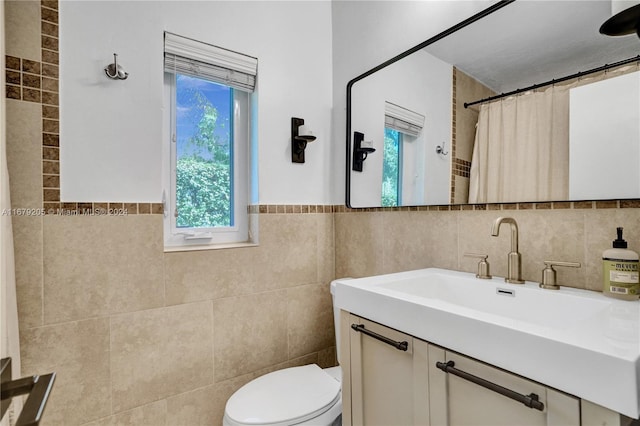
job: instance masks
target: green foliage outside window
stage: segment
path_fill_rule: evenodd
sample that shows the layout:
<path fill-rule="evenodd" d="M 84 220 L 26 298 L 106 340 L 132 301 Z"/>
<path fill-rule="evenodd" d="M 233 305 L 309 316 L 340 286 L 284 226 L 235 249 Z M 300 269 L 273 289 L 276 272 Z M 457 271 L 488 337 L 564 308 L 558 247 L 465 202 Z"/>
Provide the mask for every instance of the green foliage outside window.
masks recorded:
<path fill-rule="evenodd" d="M 182 125 L 190 129 L 191 136 L 182 141 L 178 138 L 176 170 L 176 205 L 178 213 L 175 226 L 192 228 L 211 227 L 232 227 L 232 154 L 228 127 L 225 122 L 219 122 L 218 108 L 200 91 L 191 87 L 186 87 L 181 94 L 180 80 L 178 80 L 178 93 L 179 105 L 181 97 L 191 109 L 187 115 L 178 119 L 177 127 L 179 133 Z M 232 96 L 230 88 L 228 96 Z"/>
<path fill-rule="evenodd" d="M 177 163 L 177 170 L 176 183 L 177 189 L 176 196 L 179 215 L 176 220 L 178 227 L 199 227 L 230 226 L 230 175 L 228 166 L 210 162 L 196 156 L 181 158 Z"/>
<path fill-rule="evenodd" d="M 382 196 L 382 207 L 393 207 L 398 206 L 399 192 L 399 166 L 400 132 L 385 127 L 384 151 L 383 156 Z"/>

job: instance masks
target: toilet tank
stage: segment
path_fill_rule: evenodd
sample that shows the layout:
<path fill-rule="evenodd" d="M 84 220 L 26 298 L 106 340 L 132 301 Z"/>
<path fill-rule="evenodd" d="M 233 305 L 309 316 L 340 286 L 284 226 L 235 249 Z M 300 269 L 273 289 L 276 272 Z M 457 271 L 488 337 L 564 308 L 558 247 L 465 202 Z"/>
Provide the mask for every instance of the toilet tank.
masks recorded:
<path fill-rule="evenodd" d="M 352 279 L 350 278 L 341 278 L 343 279 L 331 281 L 330 290 L 332 297 L 333 306 L 334 322 L 335 333 L 336 343 L 336 356 L 339 365 L 340 363 L 340 309 L 336 307 L 335 302 L 335 293 L 336 285 L 337 281 L 343 281 L 347 279 Z"/>

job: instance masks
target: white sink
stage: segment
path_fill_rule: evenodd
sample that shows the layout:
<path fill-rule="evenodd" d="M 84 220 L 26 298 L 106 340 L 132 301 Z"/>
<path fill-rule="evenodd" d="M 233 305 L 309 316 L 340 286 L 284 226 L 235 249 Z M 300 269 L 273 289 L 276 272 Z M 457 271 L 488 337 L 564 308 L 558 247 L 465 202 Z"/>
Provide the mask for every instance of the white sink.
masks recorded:
<path fill-rule="evenodd" d="M 431 268 L 426 269 L 364 278 L 337 280 L 335 302 L 339 308 L 516 373 L 593 402 L 633 418 L 640 418 L 640 302 L 622 301 L 605 297 L 600 293 L 563 287 L 559 290 L 543 290 L 533 281 L 520 285 L 506 283 L 500 277 L 487 280 L 476 279 L 474 274 Z"/>
<path fill-rule="evenodd" d="M 479 280 L 470 274 L 454 274 L 450 271 L 440 271 L 432 269 L 428 273 L 428 280 L 424 276 L 407 278 L 381 284 L 377 287 L 392 292 L 404 293 L 399 297 L 414 298 L 419 303 L 418 298 L 434 299 L 451 304 L 450 309 L 467 308 L 487 315 L 503 317 L 519 327 L 524 322 L 533 325 L 564 328 L 572 326 L 597 313 L 608 308 L 611 301 L 601 298 L 579 297 L 570 292 L 557 292 L 553 295 L 548 291 L 541 291 L 538 286 L 504 285 L 504 279 Z"/>

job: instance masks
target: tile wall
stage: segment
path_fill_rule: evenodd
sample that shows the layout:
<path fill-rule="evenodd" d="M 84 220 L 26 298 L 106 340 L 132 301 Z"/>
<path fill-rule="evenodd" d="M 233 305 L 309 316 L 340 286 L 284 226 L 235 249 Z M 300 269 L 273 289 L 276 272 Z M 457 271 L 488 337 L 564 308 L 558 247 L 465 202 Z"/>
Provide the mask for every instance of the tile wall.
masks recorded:
<path fill-rule="evenodd" d="M 452 140 L 450 154 L 452 163 L 451 174 L 451 192 L 450 199 L 452 203 L 462 204 L 468 202 L 471 162 L 479 111 L 477 107 L 465 108 L 464 103 L 485 98 L 496 94 L 481 83 L 465 74 L 453 66 L 452 87 Z"/>
<path fill-rule="evenodd" d="M 327 287 L 334 274 L 333 214 L 310 214 L 260 214 L 261 244 L 257 247 L 190 252 L 163 253 L 161 215 L 103 216 L 65 216 L 51 215 L 14 221 L 23 374 L 56 371 L 58 377 L 47 411 L 45 425 L 100 424 L 220 424 L 225 401 L 234 390 L 256 376 L 282 367 L 312 363 L 328 366 L 336 364 L 331 298 Z"/>
<path fill-rule="evenodd" d="M 507 228 L 502 229 L 498 237 L 491 237 L 491 226 L 498 216 L 514 217 L 519 224 L 519 250 L 522 254 L 523 277 L 527 280 L 540 281 L 544 260 L 581 262 L 582 268 L 557 268 L 558 284 L 602 292 L 602 252 L 610 247 L 616 236 L 616 226 L 622 226 L 630 248 L 640 252 L 640 203 L 636 201 L 598 202 L 497 204 L 473 206 L 465 206 L 461 209 L 440 211 L 435 209 L 426 211 L 373 211 L 356 214 L 341 212 L 334 214 L 335 229 L 336 276 L 363 276 L 429 267 L 438 267 L 476 273 L 477 259 L 463 256 L 467 252 L 488 254 L 492 275 L 507 276 L 507 254 L 510 250 L 510 233 Z"/>
<path fill-rule="evenodd" d="M 538 280 L 543 260 L 580 261 L 582 269 L 558 269 L 559 283 L 600 291 L 600 256 L 615 236 L 615 226 L 623 226 L 631 248 L 640 249 L 640 202 L 632 201 L 446 206 L 351 210 L 342 206 L 262 205 L 251 209 L 259 220 L 260 246 L 225 250 L 163 253 L 162 218 L 156 205 L 114 203 L 113 207 L 129 208 L 128 215 L 108 214 L 109 203 L 86 205 L 82 203 L 60 204 L 46 189 L 56 175 L 48 150 L 55 139 L 47 120 L 52 106 L 23 93 L 40 78 L 41 92 L 50 87 L 43 76 L 25 79 L 24 63 L 49 63 L 51 42 L 43 46 L 43 32 L 58 34 L 49 24 L 57 24 L 57 1 L 6 1 L 7 54 L 22 64 L 7 71 L 7 114 L 7 148 L 13 206 L 33 210 L 13 217 L 23 371 L 23 375 L 57 371 L 58 377 L 44 423 L 50 425 L 219 424 L 227 397 L 241 385 L 263 373 L 288 366 L 317 362 L 322 366 L 335 365 L 331 301 L 327 284 L 335 277 L 368 275 L 432 266 L 474 272 L 476 261 L 463 255 L 468 251 L 488 253 L 494 275 L 505 275 L 510 233 L 490 238 L 491 222 L 500 215 L 515 216 L 520 226 L 520 245 L 525 279 Z"/>

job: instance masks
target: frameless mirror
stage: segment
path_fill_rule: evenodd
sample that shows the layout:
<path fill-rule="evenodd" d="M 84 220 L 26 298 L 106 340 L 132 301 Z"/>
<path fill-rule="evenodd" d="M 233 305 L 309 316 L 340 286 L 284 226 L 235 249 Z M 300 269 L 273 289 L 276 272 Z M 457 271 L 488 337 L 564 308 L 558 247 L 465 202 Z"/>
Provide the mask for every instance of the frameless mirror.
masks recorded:
<path fill-rule="evenodd" d="M 636 36 L 610 37 L 599 34 L 599 28 L 612 14 L 612 2 L 608 0 L 585 1 L 503 1 L 350 81 L 347 87 L 347 158 L 346 205 L 353 208 L 370 207 L 640 198 L 640 39 Z"/>

